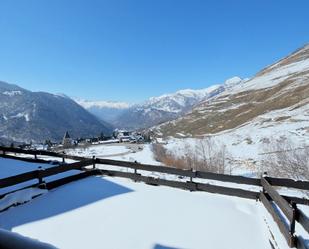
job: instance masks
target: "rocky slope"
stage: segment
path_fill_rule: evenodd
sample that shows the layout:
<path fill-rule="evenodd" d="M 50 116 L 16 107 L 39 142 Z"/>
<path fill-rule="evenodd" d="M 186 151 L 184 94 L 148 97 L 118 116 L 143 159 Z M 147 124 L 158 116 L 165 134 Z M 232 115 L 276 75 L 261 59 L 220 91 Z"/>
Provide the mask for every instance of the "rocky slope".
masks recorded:
<path fill-rule="evenodd" d="M 41 92 L 32 92 L 11 84 L 0 82 L 0 140 L 3 142 L 13 141 L 24 142 L 38 142 L 46 140 L 44 139 L 60 140 L 66 131 L 68 130 L 72 137 L 98 135 L 100 132 L 111 133 L 111 126 L 98 120 L 98 119 L 81 107 L 68 97 Z"/>

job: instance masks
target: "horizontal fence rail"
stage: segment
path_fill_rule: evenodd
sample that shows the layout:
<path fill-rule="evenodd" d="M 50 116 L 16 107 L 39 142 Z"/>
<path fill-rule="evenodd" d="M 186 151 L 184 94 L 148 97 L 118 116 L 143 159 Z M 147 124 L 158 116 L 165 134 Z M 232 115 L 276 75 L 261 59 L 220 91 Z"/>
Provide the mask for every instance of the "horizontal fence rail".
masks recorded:
<path fill-rule="evenodd" d="M 261 186 L 260 179 L 241 176 L 227 175 L 214 173 L 208 172 L 196 171 L 196 177 L 205 179 L 216 180 L 225 182 L 229 182 L 241 184 L 253 185 L 257 186 Z"/>
<path fill-rule="evenodd" d="M 91 160 L 86 160 L 80 162 L 53 167 L 45 169 L 31 171 L 17 175 L 11 176 L 6 178 L 0 179 L 0 188 L 3 188 L 14 185 L 31 180 L 40 178 L 41 177 L 46 177 L 54 175 L 68 171 L 76 169 L 77 170 L 87 166 L 93 165 L 93 161 Z"/>
<path fill-rule="evenodd" d="M 44 150 L 34 150 L 28 149 L 30 150 L 19 149 L 21 148 L 8 147 L 0 146 L 0 150 L 4 153 L 2 154 L 6 154 L 6 152 L 17 153 L 23 154 L 36 155 L 41 155 L 55 157 L 59 157 L 59 155 L 58 153 Z"/>
<path fill-rule="evenodd" d="M 241 184 L 253 185 L 257 186 L 261 186 L 260 179 L 241 176 L 228 175 L 212 173 L 208 172 L 185 170 L 169 167 L 162 166 L 141 164 L 134 162 L 121 161 L 117 160 L 106 159 L 96 158 L 96 163 L 117 166 L 130 168 L 139 170 L 152 171 L 162 173 L 173 174 L 182 176 L 187 177 L 194 177 L 215 180 L 220 181 L 231 182 Z M 59 158 L 63 158 L 75 160 L 80 161 L 90 159 L 90 158 L 65 154 L 41 150 L 23 150 L 23 149 L 0 146 L 0 151 L 15 153 L 34 155 L 42 155 L 54 157 Z M 309 181 L 297 181 L 290 179 L 267 177 L 265 177 L 270 184 L 274 186 L 280 186 L 284 187 L 301 189 L 305 190 L 309 190 Z M 41 158 L 36 160 L 42 160 Z"/>
<path fill-rule="evenodd" d="M 49 160 L 34 158 L 22 157 L 18 157 L 18 160 L 32 163 L 37 163 L 48 164 L 52 164 L 57 162 Z M 5 154 L 0 154 L 0 157 L 10 159 L 16 159 L 16 156 Z M 59 162 L 56 163 L 59 164 Z"/>
<path fill-rule="evenodd" d="M 242 184 L 261 186 L 260 179 L 240 176 L 236 176 L 220 174 L 207 172 L 187 170 L 179 169 L 170 167 L 153 165 L 140 164 L 132 162 L 112 160 L 110 159 L 104 159 L 96 158 L 96 163 L 123 167 L 140 170 L 163 173 L 172 174 L 185 177 L 191 177 L 205 179 L 214 180 L 233 183 Z"/>
<path fill-rule="evenodd" d="M 37 170 L 33 170 L 35 171 L 32 171 L 24 173 L 17 175 L 11 176 L 6 178 L 0 179 L 0 188 L 4 188 L 7 187 L 21 183 L 31 180 L 39 178 L 38 177 L 39 171 Z"/>
<path fill-rule="evenodd" d="M 124 167 L 133 169 L 138 170 L 142 170 L 146 171 L 163 173 L 172 174 L 185 177 L 195 177 L 195 172 L 194 172 L 190 170 L 182 170 L 180 169 L 163 166 L 151 165 L 141 164 L 132 162 L 113 160 L 96 158 L 96 163 L 101 164 L 116 166 Z"/>
<path fill-rule="evenodd" d="M 286 187 L 300 189 L 305 190 L 309 190 L 309 182 L 307 181 L 296 181 L 291 179 L 283 178 L 265 177 L 265 178 L 271 185 L 276 186 Z"/>
<path fill-rule="evenodd" d="M 80 160 L 84 160 L 85 158 L 86 157 L 82 157 L 70 155 L 62 153 L 58 153 L 50 151 L 40 150 L 26 150 L 18 148 L 15 148 L 0 146 L 0 151 L 2 151 L 2 157 L 8 157 L 10 156 L 5 153 L 25 154 L 29 155 L 33 155 L 35 159 L 40 160 L 44 160 L 42 159 L 37 159 L 37 155 L 46 156 L 60 158 L 65 158 L 79 161 Z"/>

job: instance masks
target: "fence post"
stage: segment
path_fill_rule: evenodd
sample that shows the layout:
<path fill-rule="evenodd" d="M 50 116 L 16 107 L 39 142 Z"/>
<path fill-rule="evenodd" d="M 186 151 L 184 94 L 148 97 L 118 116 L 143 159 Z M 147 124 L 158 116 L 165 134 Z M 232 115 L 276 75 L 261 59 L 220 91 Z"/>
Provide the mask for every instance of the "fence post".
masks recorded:
<path fill-rule="evenodd" d="M 93 161 L 93 169 L 97 168 L 95 166 L 95 156 L 92 157 Z"/>
<path fill-rule="evenodd" d="M 62 158 L 62 162 L 64 165 L 65 161 L 65 158 L 63 156 Z"/>
<path fill-rule="evenodd" d="M 291 204 L 293 211 L 293 217 L 292 221 L 290 225 L 290 230 L 292 236 L 295 232 L 295 223 L 297 211 L 297 207 L 295 202 L 292 201 Z"/>
<path fill-rule="evenodd" d="M 34 155 L 35 160 L 37 160 L 37 154 L 35 152 Z"/>
<path fill-rule="evenodd" d="M 297 207 L 295 202 L 291 201 L 291 203 L 290 203 L 292 207 L 293 211 L 293 217 L 291 222 L 290 223 L 290 237 L 289 246 L 291 247 L 295 247 L 297 242 L 296 241 L 296 237 L 294 236 L 295 230 L 295 224 L 297 212 Z"/>
<path fill-rule="evenodd" d="M 43 181 L 43 176 L 42 171 L 44 170 L 40 165 L 38 168 L 38 178 L 39 184 L 38 182 L 39 188 L 43 188 L 47 187 L 45 185 L 44 179 Z"/>
<path fill-rule="evenodd" d="M 193 177 L 196 177 L 196 170 L 195 173 L 192 167 L 191 170 L 190 168 L 192 174 L 190 176 L 190 181 L 186 183 L 189 183 L 189 188 L 190 192 L 198 190 L 197 189 L 197 185 L 194 181 L 193 183 Z M 194 176 L 193 174 L 194 172 Z"/>
<path fill-rule="evenodd" d="M 137 182 L 137 169 L 135 167 L 134 171 L 135 177 L 134 178 L 134 182 Z"/>
<path fill-rule="evenodd" d="M 268 177 L 267 176 L 267 172 L 265 172 L 267 171 L 263 172 L 261 179 L 262 182 L 262 178 Z M 266 192 L 262 184 L 262 191 L 265 195 Z"/>

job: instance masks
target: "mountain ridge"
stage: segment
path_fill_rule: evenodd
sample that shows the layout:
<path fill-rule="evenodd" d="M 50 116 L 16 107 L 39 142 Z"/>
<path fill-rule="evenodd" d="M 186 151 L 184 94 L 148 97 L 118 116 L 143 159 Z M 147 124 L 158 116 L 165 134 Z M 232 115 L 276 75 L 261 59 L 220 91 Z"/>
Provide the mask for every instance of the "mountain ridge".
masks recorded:
<path fill-rule="evenodd" d="M 110 125 L 99 120 L 87 111 L 78 105 L 72 100 L 66 97 L 43 92 L 33 92 L 12 84 L 1 81 L 0 86 L 0 139 L 4 141 L 27 142 L 41 142 L 48 139 L 55 141 L 60 141 L 67 130 L 73 137 L 97 135 L 101 132 L 110 133 L 112 129 Z"/>
<path fill-rule="evenodd" d="M 293 125 L 296 119 L 293 116 L 292 109 L 303 107 L 308 108 L 309 98 L 309 46 L 307 45 L 287 56 L 260 71 L 252 78 L 234 86 L 211 99 L 201 102 L 185 115 L 175 120 L 170 121 L 153 128 L 154 131 L 161 136 L 174 136 L 177 134 L 182 134 L 182 136 L 201 136 L 220 132 L 233 129 L 247 124 L 255 120 L 259 120 L 258 122 L 269 122 L 269 126 L 277 123 L 262 119 L 257 118 L 275 110 L 286 110 L 275 114 L 279 116 L 273 120 L 280 120 L 288 125 Z M 291 108 L 291 115 L 287 118 L 282 118 L 288 116 L 286 108 Z"/>
<path fill-rule="evenodd" d="M 188 111 L 195 105 L 201 101 L 212 97 L 228 89 L 233 85 L 241 84 L 244 80 L 237 76 L 235 76 L 225 81 L 223 84 L 217 84 L 201 89 L 185 89 L 179 90 L 173 93 L 163 94 L 159 96 L 150 98 L 140 103 L 131 105 L 128 104 L 125 108 L 114 108 L 102 106 L 100 109 L 98 104 L 87 105 L 87 101 L 82 102 L 75 98 L 75 101 L 81 105 L 86 109 L 98 117 L 106 120 L 118 128 L 133 129 L 144 129 L 163 122 L 175 119 Z M 108 112 L 113 113 L 110 117 Z M 101 101 L 102 103 L 106 103 L 106 101 Z M 98 108 L 94 108 L 95 105 Z"/>

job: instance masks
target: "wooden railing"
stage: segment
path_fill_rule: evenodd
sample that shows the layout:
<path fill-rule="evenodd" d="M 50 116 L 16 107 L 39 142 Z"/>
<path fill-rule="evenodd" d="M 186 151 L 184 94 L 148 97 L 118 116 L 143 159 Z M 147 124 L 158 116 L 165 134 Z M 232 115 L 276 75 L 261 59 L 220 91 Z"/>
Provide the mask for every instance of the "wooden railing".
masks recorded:
<path fill-rule="evenodd" d="M 295 181 L 291 179 L 285 179 L 269 177 L 253 178 L 220 174 L 198 171 L 180 169 L 162 166 L 142 164 L 131 162 L 106 159 L 80 157 L 52 152 L 32 150 L 26 150 L 4 147 L 0 147 L 0 157 L 7 157 L 22 160 L 28 160 L 11 154 L 27 154 L 35 156 L 30 161 L 38 162 L 42 162 L 38 155 L 60 158 L 64 161 L 67 158 L 79 161 L 69 164 L 64 164 L 60 162 L 60 165 L 42 170 L 37 170 L 6 178 L 0 180 L 0 188 L 11 186 L 34 179 L 38 179 L 37 185 L 50 189 L 92 175 L 103 175 L 123 177 L 153 185 L 161 185 L 184 189 L 192 191 L 203 191 L 207 192 L 252 199 L 259 199 L 274 219 L 290 247 L 307 248 L 303 238 L 295 236 L 295 223 L 297 222 L 302 225 L 307 232 L 309 232 L 309 219 L 302 211 L 298 209 L 296 204 L 302 204 L 309 205 L 308 199 L 291 196 L 285 196 L 278 193 L 274 186 L 293 188 L 304 190 L 309 190 L 309 182 L 305 181 Z M 75 169 L 81 170 L 81 173 L 46 183 L 43 181 L 46 177 Z M 145 172 L 154 172 L 178 176 L 172 180 L 164 179 L 145 175 Z M 203 179 L 216 181 L 220 182 L 231 183 L 233 187 L 210 184 L 201 182 Z M 247 185 L 254 186 L 262 191 L 254 191 L 248 190 L 242 185 Z M 118 169 L 119 166 L 128 169 L 132 169 L 132 172 L 125 172 Z M 103 165 L 109 166 L 97 168 L 96 164 Z M 114 165 L 116 169 L 109 169 Z"/>
<path fill-rule="evenodd" d="M 0 179 L 0 189 L 5 188 L 16 185 L 22 183 L 28 182 L 32 180 L 37 180 L 37 183 L 33 184 L 34 183 L 29 183 L 29 185 L 20 189 L 22 189 L 30 187 L 39 186 L 37 187 L 49 189 L 59 186 L 59 182 L 63 182 L 63 184 L 70 182 L 73 180 L 77 180 L 90 175 L 92 175 L 96 172 L 90 172 L 83 169 L 87 166 L 93 165 L 94 161 L 91 159 L 87 159 L 82 161 L 69 164 L 64 164 L 44 169 L 39 169 L 12 176 L 5 178 Z M 72 170 L 82 170 L 81 173 L 46 183 L 44 178 Z M 0 195 L 0 199 L 6 195 L 16 191 L 21 190 L 19 189 L 13 191 L 9 190 L 5 193 Z"/>
<path fill-rule="evenodd" d="M 272 216 L 279 228 L 281 232 L 284 236 L 287 242 L 290 247 L 307 248 L 303 238 L 295 236 L 295 227 L 296 221 L 303 226 L 303 227 L 309 234 L 309 220 L 307 216 L 299 209 L 298 209 L 296 204 L 294 201 L 289 202 L 279 194 L 266 178 L 262 177 L 261 182 L 263 190 L 260 194 L 260 199 L 264 206 Z M 293 185 L 299 187 L 308 188 L 302 182 L 301 185 Z M 277 181 L 281 183 L 281 185 L 289 179 L 285 179 L 285 181 Z M 271 181 L 276 182 L 276 180 Z M 280 210 L 279 212 L 278 207 Z"/>
<path fill-rule="evenodd" d="M 39 155 L 43 156 L 47 156 L 51 157 L 60 158 L 64 161 L 65 158 L 80 161 L 86 159 L 83 157 L 69 155 L 62 153 L 58 153 L 50 151 L 42 150 L 26 150 L 18 148 L 8 147 L 0 146 L 0 151 L 2 151 L 1 156 L 5 157 L 5 156 L 9 157 L 12 155 L 7 155 L 7 153 L 24 154 L 29 155 L 33 155 L 34 158 L 32 159 L 37 160 L 43 160 L 38 158 Z"/>
<path fill-rule="evenodd" d="M 263 203 L 265 207 L 273 217 L 279 228 L 282 233 L 286 239 L 290 247 L 294 247 L 296 244 L 296 239 L 294 235 L 295 229 L 296 207 L 295 205 L 290 205 L 269 183 L 265 178 L 262 178 L 261 181 L 263 188 L 263 192 L 261 192 L 260 197 L 261 202 Z M 276 207 L 272 204 L 272 200 L 275 205 L 279 207 L 282 212 L 285 216 L 288 222 L 288 225 L 286 221 L 275 208 Z"/>

